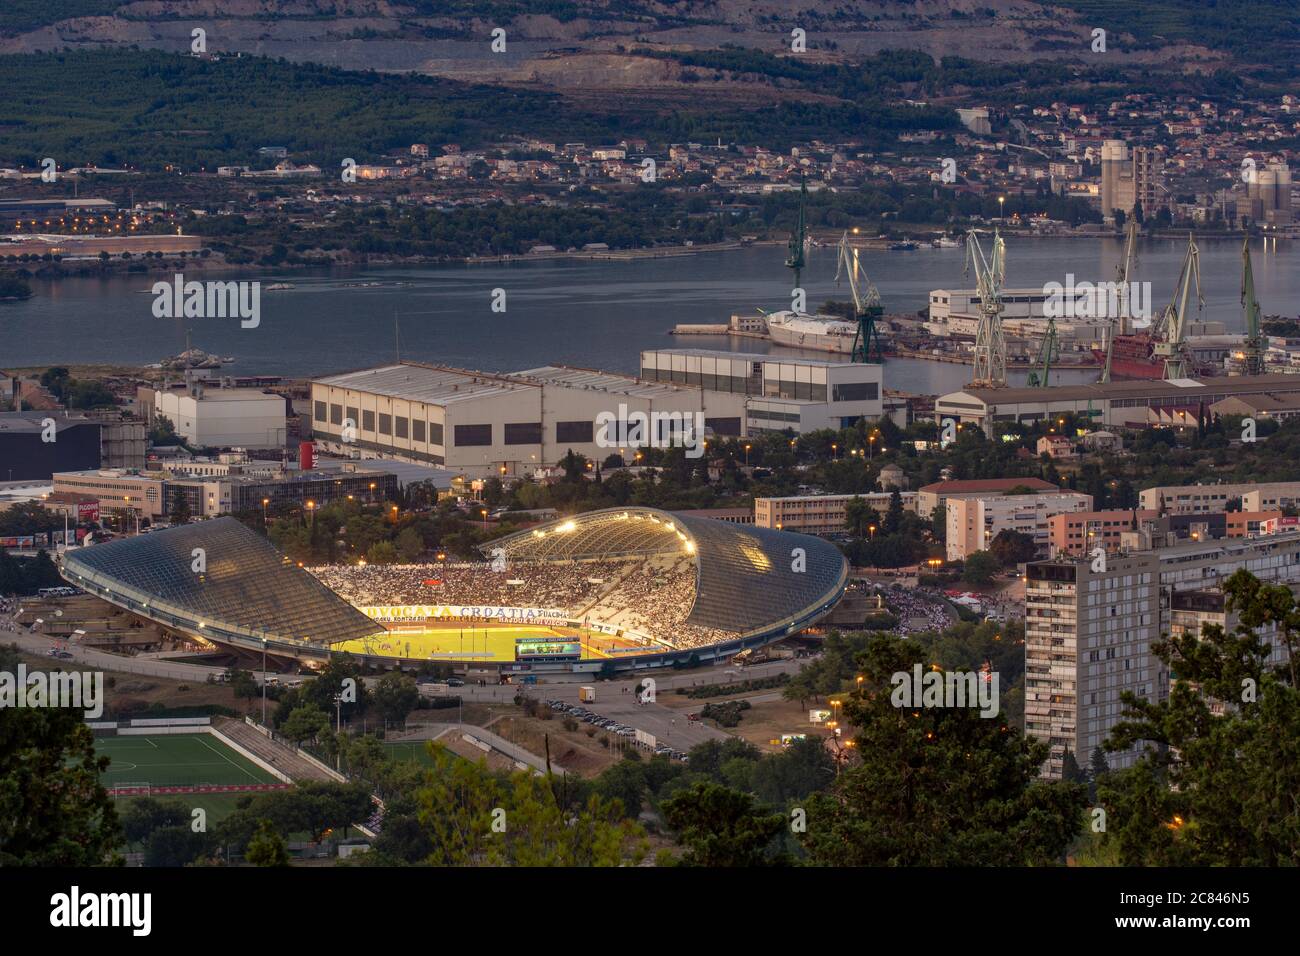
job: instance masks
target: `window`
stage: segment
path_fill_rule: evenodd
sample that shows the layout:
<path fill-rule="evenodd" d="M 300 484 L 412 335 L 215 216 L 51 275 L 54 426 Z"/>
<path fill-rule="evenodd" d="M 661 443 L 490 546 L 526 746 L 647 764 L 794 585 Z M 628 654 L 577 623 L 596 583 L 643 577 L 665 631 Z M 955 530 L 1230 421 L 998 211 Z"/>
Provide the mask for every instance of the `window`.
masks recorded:
<path fill-rule="evenodd" d="M 591 443 L 593 439 L 593 422 L 589 421 L 556 422 L 556 443 Z"/>
<path fill-rule="evenodd" d="M 379 421 L 379 426 L 378 430 L 381 435 L 392 435 L 392 418 L 391 414 L 380 413 L 378 417 Z"/>
<path fill-rule="evenodd" d="M 444 445 L 444 428 L 442 424 L 431 422 L 429 424 L 429 444 L 440 446 Z"/>
<path fill-rule="evenodd" d="M 542 444 L 542 423 L 505 423 L 504 428 L 504 441 L 505 445 Z"/>
<path fill-rule="evenodd" d="M 337 426 L 342 424 L 342 405 L 331 403 L 330 408 L 330 423 Z"/>
<path fill-rule="evenodd" d="M 879 396 L 878 383 L 870 382 L 866 383 L 854 383 L 838 384 L 833 386 L 833 402 L 850 401 L 876 400 Z M 978 407 L 968 404 L 950 402 L 946 404 L 956 407 Z"/>
<path fill-rule="evenodd" d="M 313 417 L 315 421 L 324 423 L 327 420 L 326 403 L 322 401 L 314 401 L 314 413 Z"/>
<path fill-rule="evenodd" d="M 408 418 L 400 416 L 395 419 L 395 437 L 404 439 L 408 437 Z"/>
<path fill-rule="evenodd" d="M 417 419 L 413 419 L 411 423 L 412 429 L 412 439 L 416 442 L 423 443 L 426 439 L 426 424 L 423 420 Z"/>
<path fill-rule="evenodd" d="M 711 429 L 716 435 L 740 437 L 741 433 L 741 418 L 705 418 L 706 429 Z"/>
<path fill-rule="evenodd" d="M 374 432 L 375 427 L 375 412 L 370 410 L 366 410 L 362 412 L 362 430 Z"/>
<path fill-rule="evenodd" d="M 476 446 L 487 446 L 492 444 L 492 424 L 454 425 L 454 442 L 457 447 Z"/>
<path fill-rule="evenodd" d="M 346 420 L 350 422 L 355 429 L 360 419 L 359 410 L 356 406 L 348 406 L 346 409 Z"/>

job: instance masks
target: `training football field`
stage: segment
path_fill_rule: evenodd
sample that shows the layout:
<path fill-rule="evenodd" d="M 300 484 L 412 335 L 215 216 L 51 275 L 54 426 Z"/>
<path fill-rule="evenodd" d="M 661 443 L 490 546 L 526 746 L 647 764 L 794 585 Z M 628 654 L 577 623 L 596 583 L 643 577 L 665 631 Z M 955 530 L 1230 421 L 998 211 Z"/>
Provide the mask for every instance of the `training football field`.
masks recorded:
<path fill-rule="evenodd" d="M 576 631 L 538 626 L 503 627 L 470 627 L 442 626 L 391 630 L 376 636 L 343 642 L 332 646 L 332 650 L 361 654 L 422 660 L 435 660 L 498 663 L 515 661 L 516 640 L 523 638 L 562 641 L 581 641 L 581 658 L 603 658 L 609 655 L 601 647 L 612 640 L 601 636 L 577 636 Z"/>
<path fill-rule="evenodd" d="M 101 777 L 106 788 L 145 784 L 153 787 L 213 785 L 224 786 L 247 784 L 276 784 L 280 781 L 208 733 L 146 736 L 118 736 L 95 738 L 96 753 L 108 756 L 112 762 Z"/>

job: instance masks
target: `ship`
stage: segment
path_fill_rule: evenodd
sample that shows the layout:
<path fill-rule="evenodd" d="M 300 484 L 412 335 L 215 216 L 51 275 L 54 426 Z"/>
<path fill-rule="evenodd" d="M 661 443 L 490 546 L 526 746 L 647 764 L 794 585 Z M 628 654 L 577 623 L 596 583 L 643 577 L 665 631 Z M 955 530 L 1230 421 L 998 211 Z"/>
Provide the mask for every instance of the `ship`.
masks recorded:
<path fill-rule="evenodd" d="M 1146 380 L 1164 378 L 1164 360 L 1153 352 L 1157 339 L 1145 332 L 1115 336 L 1111 362 L 1111 379 Z M 1218 370 L 1201 362 L 1189 361 L 1189 374 L 1200 376 L 1214 375 Z M 1104 367 L 1106 359 L 1105 349 L 1091 349 L 1099 365 Z"/>
<path fill-rule="evenodd" d="M 815 315 L 787 310 L 766 314 L 769 339 L 774 343 L 790 347 L 844 354 L 852 354 L 858 327 L 856 323 L 831 315 Z"/>
<path fill-rule="evenodd" d="M 265 290 L 269 292 L 291 290 L 297 287 L 292 283 L 282 282 L 279 282 L 268 285 Z"/>
<path fill-rule="evenodd" d="M 1116 335 L 1113 344 L 1111 363 L 1111 377 L 1119 379 L 1161 379 L 1164 375 L 1164 362 L 1154 356 L 1155 338 L 1145 332 L 1125 335 Z M 1092 353 L 1100 365 L 1104 367 L 1106 360 L 1106 349 L 1093 349 Z"/>

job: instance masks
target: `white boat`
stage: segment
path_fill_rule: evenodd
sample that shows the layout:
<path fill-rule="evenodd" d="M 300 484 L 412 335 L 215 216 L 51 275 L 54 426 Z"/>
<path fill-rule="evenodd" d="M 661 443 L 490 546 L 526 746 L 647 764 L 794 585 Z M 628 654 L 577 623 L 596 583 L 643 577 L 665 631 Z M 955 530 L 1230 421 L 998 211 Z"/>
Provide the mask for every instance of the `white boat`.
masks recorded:
<path fill-rule="evenodd" d="M 931 244 L 933 248 L 956 248 L 961 245 L 958 241 L 949 237 L 941 237 L 933 240 Z"/>
<path fill-rule="evenodd" d="M 270 284 L 266 288 L 267 292 L 291 290 L 297 287 L 294 284 L 283 282 Z"/>
<path fill-rule="evenodd" d="M 791 347 L 851 355 L 857 331 L 857 325 L 838 316 L 806 314 L 788 310 L 767 314 L 767 323 L 771 342 Z"/>

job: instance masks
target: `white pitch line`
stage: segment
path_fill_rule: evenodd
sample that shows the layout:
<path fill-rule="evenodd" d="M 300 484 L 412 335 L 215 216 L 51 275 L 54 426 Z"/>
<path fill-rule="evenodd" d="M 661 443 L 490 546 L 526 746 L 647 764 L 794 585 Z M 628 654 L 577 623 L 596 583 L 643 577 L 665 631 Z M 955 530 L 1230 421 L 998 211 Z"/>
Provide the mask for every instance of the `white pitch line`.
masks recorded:
<path fill-rule="evenodd" d="M 205 740 L 200 735 L 198 738 L 200 743 L 215 754 L 228 762 L 256 782 L 257 778 L 255 777 L 244 768 L 240 766 L 228 757 L 215 749 Z"/>

